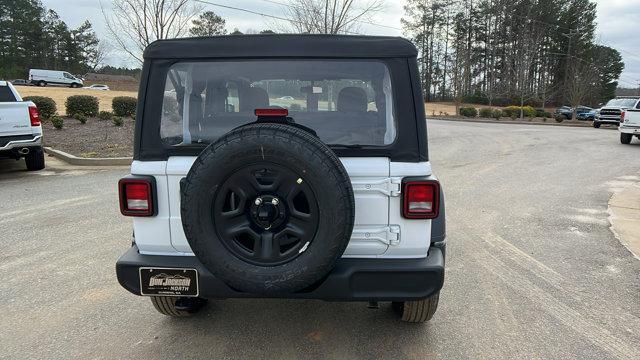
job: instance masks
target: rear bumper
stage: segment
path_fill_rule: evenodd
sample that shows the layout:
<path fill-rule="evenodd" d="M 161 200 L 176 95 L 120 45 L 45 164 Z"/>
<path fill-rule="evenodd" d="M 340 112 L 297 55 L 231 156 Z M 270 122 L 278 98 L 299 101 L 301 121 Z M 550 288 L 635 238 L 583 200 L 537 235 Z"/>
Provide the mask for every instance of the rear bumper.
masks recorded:
<path fill-rule="evenodd" d="M 603 123 L 615 124 L 619 124 L 620 122 L 620 118 L 609 118 L 597 117 L 593 120 L 596 122 Z"/>
<path fill-rule="evenodd" d="M 42 135 L 37 135 L 13 136 L 4 137 L 0 137 L 0 151 L 7 151 L 20 148 L 39 147 L 41 146 Z"/>
<path fill-rule="evenodd" d="M 619 127 L 619 131 L 623 133 L 626 133 L 636 135 L 640 135 L 640 126 L 628 126 L 622 125 Z"/>
<path fill-rule="evenodd" d="M 136 295 L 140 295 L 139 267 L 177 268 L 190 268 L 198 270 L 200 297 L 212 299 L 239 298 L 263 298 L 267 297 L 284 298 L 318 299 L 336 301 L 397 301 L 414 300 L 427 298 L 441 289 L 444 282 L 445 242 L 430 248 L 428 257 L 420 259 L 363 259 L 341 258 L 326 278 L 308 289 L 296 293 L 268 295 L 245 293 L 231 288 L 212 274 L 194 257 L 140 255 L 135 244 L 116 262 L 116 271 L 118 280 L 125 289 Z"/>

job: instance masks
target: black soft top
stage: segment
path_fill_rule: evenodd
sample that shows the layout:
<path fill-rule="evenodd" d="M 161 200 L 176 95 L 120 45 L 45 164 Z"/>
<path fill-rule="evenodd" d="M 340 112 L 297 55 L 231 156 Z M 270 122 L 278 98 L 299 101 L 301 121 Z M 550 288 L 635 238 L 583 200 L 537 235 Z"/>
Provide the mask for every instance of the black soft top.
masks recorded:
<path fill-rule="evenodd" d="M 417 50 L 412 43 L 402 37 L 330 35 L 292 34 L 265 34 L 263 35 L 237 35 L 185 38 L 155 41 L 147 47 L 144 53 L 144 59 L 187 59 L 210 58 L 285 58 L 289 57 L 302 58 L 396 58 L 417 57 Z"/>

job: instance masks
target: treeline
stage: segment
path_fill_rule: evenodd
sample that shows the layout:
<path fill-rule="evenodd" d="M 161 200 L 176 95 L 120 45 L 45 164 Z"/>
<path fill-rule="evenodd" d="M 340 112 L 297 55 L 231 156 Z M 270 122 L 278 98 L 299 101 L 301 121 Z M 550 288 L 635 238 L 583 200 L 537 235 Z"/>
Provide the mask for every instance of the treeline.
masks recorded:
<path fill-rule="evenodd" d="M 541 106 L 550 104 L 563 105 L 595 105 L 614 97 L 618 78 L 624 67 L 620 53 L 615 49 L 595 43 L 594 34 L 596 26 L 596 4 L 587 0 L 408 0 L 405 6 L 405 15 L 402 20 L 405 32 L 418 47 L 420 54 L 419 62 L 426 100 L 450 100 L 497 105 L 524 105 Z"/>
<path fill-rule="evenodd" d="M 58 15 L 55 11 L 46 9 L 39 0 L 0 0 L 0 79 L 27 78 L 29 68 L 40 68 L 62 70 L 78 75 L 94 69 L 103 61 L 104 53 L 101 49 L 100 43 L 89 21 L 85 22 L 77 28 L 71 29 Z"/>

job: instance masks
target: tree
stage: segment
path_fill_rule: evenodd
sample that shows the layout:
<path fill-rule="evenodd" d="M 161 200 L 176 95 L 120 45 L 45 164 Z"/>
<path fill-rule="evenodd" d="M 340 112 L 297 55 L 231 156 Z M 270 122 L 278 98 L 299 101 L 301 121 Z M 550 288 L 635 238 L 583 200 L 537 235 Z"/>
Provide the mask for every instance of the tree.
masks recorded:
<path fill-rule="evenodd" d="M 189 31 L 191 35 L 196 36 L 210 36 L 223 35 L 227 33 L 225 26 L 226 21 L 221 17 L 212 11 L 206 11 L 199 15 L 198 19 L 192 20 L 193 26 Z"/>
<path fill-rule="evenodd" d="M 370 0 L 366 1 L 346 0 L 289 0 L 288 5 L 285 10 L 286 16 L 294 30 L 300 33 L 329 34 L 341 34 L 350 33 L 358 29 L 359 23 L 364 20 L 369 20 L 372 15 L 382 10 L 384 4 L 383 0 Z"/>
<path fill-rule="evenodd" d="M 112 0 L 112 7 L 110 12 L 102 6 L 102 11 L 108 31 L 118 47 L 134 59 L 142 63 L 142 54 L 145 48 L 152 42 L 156 40 L 182 37 L 188 33 L 190 20 L 201 11 L 201 6 L 196 4 L 189 0 Z"/>

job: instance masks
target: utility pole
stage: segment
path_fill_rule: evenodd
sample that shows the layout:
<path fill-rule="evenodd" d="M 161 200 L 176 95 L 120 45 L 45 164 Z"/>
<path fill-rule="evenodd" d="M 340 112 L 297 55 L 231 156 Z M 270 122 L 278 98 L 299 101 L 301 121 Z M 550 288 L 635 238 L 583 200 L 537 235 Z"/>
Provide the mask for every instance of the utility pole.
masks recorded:
<path fill-rule="evenodd" d="M 568 83 L 569 75 L 569 71 L 571 52 L 572 42 L 572 38 L 573 36 L 577 31 L 570 29 L 568 34 L 560 34 L 568 38 L 568 44 L 566 58 L 565 66 L 564 83 L 563 83 L 566 90 L 566 88 Z M 566 101 L 566 96 L 567 95 L 563 96 L 563 101 Z"/>

